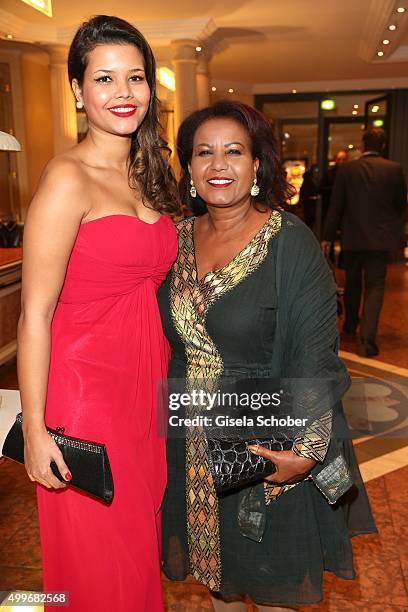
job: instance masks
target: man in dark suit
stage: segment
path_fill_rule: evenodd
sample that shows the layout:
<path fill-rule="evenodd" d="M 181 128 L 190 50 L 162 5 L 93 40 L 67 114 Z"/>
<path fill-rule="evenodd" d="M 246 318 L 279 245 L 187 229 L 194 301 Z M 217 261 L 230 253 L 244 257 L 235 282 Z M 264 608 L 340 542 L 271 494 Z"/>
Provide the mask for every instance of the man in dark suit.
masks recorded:
<path fill-rule="evenodd" d="M 348 153 L 345 149 L 340 149 L 335 156 L 335 163 L 327 169 L 323 176 L 319 185 L 319 192 L 322 197 L 322 224 L 323 226 L 329 208 L 331 196 L 338 168 L 348 161 Z"/>
<path fill-rule="evenodd" d="M 344 298 L 345 312 L 344 332 L 355 333 L 360 322 L 359 355 L 369 357 L 377 355 L 379 351 L 376 342 L 377 327 L 383 301 L 388 254 L 403 245 L 404 233 L 404 214 L 407 198 L 407 189 L 401 165 L 381 157 L 385 147 L 385 132 L 380 128 L 370 128 L 363 136 L 363 154 L 361 158 L 344 164 L 338 169 L 323 233 L 322 249 L 327 254 L 335 238 L 337 229 L 341 228 L 341 239 L 346 277 Z M 364 295 L 361 322 L 359 316 L 363 275 L 364 277 Z"/>

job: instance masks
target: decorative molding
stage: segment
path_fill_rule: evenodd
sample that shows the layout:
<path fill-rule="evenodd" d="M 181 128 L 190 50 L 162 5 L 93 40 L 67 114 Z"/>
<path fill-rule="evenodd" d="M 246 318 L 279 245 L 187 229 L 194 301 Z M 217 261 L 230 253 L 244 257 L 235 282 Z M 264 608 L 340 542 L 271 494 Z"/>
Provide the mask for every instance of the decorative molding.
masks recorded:
<path fill-rule="evenodd" d="M 50 66 L 54 66 L 58 65 L 66 68 L 68 56 L 69 48 L 67 45 L 59 44 L 44 44 L 41 48 L 48 53 L 49 57 L 49 62 Z"/>
<path fill-rule="evenodd" d="M 146 37 L 152 45 L 159 44 L 157 45 L 169 44 L 172 40 L 189 39 L 200 41 L 210 36 L 215 31 L 217 26 L 212 19 L 204 18 L 198 19 L 168 20 L 150 22 L 139 22 L 135 24 Z"/>
<path fill-rule="evenodd" d="M 400 45 L 386 61 L 391 63 L 392 62 L 408 62 L 408 45 Z"/>
<path fill-rule="evenodd" d="M 398 47 L 398 43 L 404 35 L 405 25 L 408 25 L 408 11 L 400 15 L 395 14 L 396 0 L 372 0 L 360 43 L 359 55 L 368 62 L 373 63 L 403 62 L 408 60 L 408 46 Z M 148 21 L 135 24 L 147 38 L 153 47 L 169 47 L 172 41 L 187 39 L 199 42 L 203 47 L 203 51 L 210 56 L 224 48 L 239 34 L 239 29 L 219 27 L 212 18 L 196 18 L 198 19 Z M 227 91 L 231 87 L 237 92 L 250 94 L 279 93 L 291 92 L 293 88 L 299 91 L 322 91 L 329 90 L 403 88 L 408 87 L 408 76 L 392 79 L 365 79 L 287 83 L 264 83 L 252 84 L 245 82 L 235 82 L 224 80 L 215 80 L 211 83 L 220 90 Z M 57 28 L 52 25 L 31 24 L 0 8 L 0 32 L 12 34 L 15 41 L 26 42 L 38 45 L 69 45 L 75 33 L 76 27 Z M 390 22 L 391 15 L 399 25 L 397 32 L 391 32 L 389 37 L 392 42 L 387 48 L 386 57 L 379 59 L 376 55 L 378 44 Z"/>
<path fill-rule="evenodd" d="M 217 87 L 217 94 L 224 92 L 228 97 L 228 89 L 233 88 L 235 93 L 255 95 L 260 94 L 291 94 L 294 89 L 298 93 L 293 95 L 295 100 L 297 94 L 311 92 L 323 92 L 368 90 L 379 91 L 393 89 L 408 88 L 408 76 L 406 77 L 380 78 L 374 79 L 354 79 L 323 81 L 289 82 L 280 82 L 251 84 L 246 82 L 211 79 L 211 85 Z"/>
<path fill-rule="evenodd" d="M 5 35 L 12 34 L 14 40 L 21 42 L 35 43 L 40 42 L 58 42 L 57 28 L 51 24 L 44 25 L 38 24 L 32 24 L 23 20 L 8 12 L 0 9 L 0 32 Z"/>
<path fill-rule="evenodd" d="M 408 88 L 408 77 L 403 77 L 368 79 L 360 79 L 321 81 L 293 82 L 267 83 L 257 84 L 253 85 L 252 93 L 257 94 L 292 93 L 292 90 L 296 90 L 298 94 L 305 92 L 357 91 L 362 90 L 378 90 L 389 89 Z M 293 94 L 295 100 L 296 94 Z"/>
<path fill-rule="evenodd" d="M 212 19 L 204 18 L 197 19 L 169 20 L 138 22 L 134 24 L 146 37 L 152 46 L 156 45 L 160 46 L 169 45 L 172 40 L 187 39 L 193 39 L 199 41 L 203 41 L 211 37 L 218 28 Z M 23 42 L 50 44 L 69 44 L 79 26 L 58 28 L 51 24 L 42 25 L 29 23 L 0 8 L 0 32 L 7 34 L 12 34 L 14 39 Z"/>
<path fill-rule="evenodd" d="M 369 63 L 386 63 L 395 61 L 392 57 L 394 53 L 398 48 L 404 36 L 407 25 L 407 12 L 399 14 L 395 11 L 399 3 L 394 0 L 371 0 L 366 21 L 363 30 L 358 52 L 359 57 Z M 381 46 L 381 42 L 386 36 L 390 41 L 389 45 L 381 47 L 385 54 L 383 58 L 377 57 L 377 52 Z M 392 32 L 387 30 L 388 26 L 392 23 L 398 24 L 397 30 Z"/>
<path fill-rule="evenodd" d="M 367 18 L 363 29 L 358 52 L 359 56 L 367 62 L 371 62 L 374 54 L 378 47 L 378 45 L 381 35 L 383 35 L 389 21 L 389 17 L 395 5 L 395 0 L 371 0 L 370 6 L 367 14 Z"/>
<path fill-rule="evenodd" d="M 12 34 L 14 38 L 21 40 L 25 29 L 26 22 L 17 17 L 10 13 L 0 9 L 0 32 L 5 36 L 8 34 Z"/>
<path fill-rule="evenodd" d="M 251 83 L 236 81 L 211 79 L 211 86 L 217 87 L 217 94 L 224 91 L 226 96 L 228 96 L 228 89 L 230 88 L 234 89 L 235 94 L 236 93 L 254 94 L 254 87 Z"/>

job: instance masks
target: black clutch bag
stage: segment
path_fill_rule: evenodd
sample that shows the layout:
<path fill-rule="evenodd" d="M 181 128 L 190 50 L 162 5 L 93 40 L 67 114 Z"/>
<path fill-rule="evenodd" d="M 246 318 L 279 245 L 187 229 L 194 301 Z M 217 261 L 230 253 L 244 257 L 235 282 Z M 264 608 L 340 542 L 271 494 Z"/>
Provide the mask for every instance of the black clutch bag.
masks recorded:
<path fill-rule="evenodd" d="M 223 493 L 235 488 L 256 484 L 260 480 L 276 471 L 275 465 L 269 460 L 255 454 L 248 450 L 248 445 L 261 445 L 269 450 L 279 451 L 292 449 L 294 441 L 284 437 L 268 439 L 234 440 L 214 436 L 213 430 L 210 437 L 206 437 L 209 465 L 217 493 Z"/>
<path fill-rule="evenodd" d="M 59 427 L 55 430 L 47 428 L 48 432 L 54 440 L 62 453 L 64 460 L 72 473 L 72 480 L 67 483 L 61 475 L 54 461 L 50 466 L 52 471 L 59 480 L 101 500 L 107 503 L 112 501 L 114 493 L 113 479 L 106 448 L 104 444 L 89 441 L 63 435 L 64 429 Z M 4 456 L 24 465 L 24 441 L 22 429 L 22 413 L 18 413 L 15 422 L 5 440 L 2 452 Z"/>

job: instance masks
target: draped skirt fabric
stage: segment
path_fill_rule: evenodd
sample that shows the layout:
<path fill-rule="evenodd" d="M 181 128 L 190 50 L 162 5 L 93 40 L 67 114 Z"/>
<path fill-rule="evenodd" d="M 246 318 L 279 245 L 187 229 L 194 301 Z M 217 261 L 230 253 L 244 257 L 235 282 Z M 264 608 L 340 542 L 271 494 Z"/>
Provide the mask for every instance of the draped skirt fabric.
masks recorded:
<path fill-rule="evenodd" d="M 238 514 L 243 495 L 248 492 L 248 488 L 222 495 L 218 501 L 222 566 L 222 574 L 219 594 L 228 602 L 250 597 L 255 603 L 267 605 L 304 605 L 322 600 L 323 574 L 327 570 L 342 578 L 348 580 L 355 578 L 352 547 L 350 538 L 355 535 L 376 532 L 365 489 L 360 477 L 351 442 L 347 440 L 343 445 L 343 451 L 356 483 L 335 505 L 329 505 L 312 481 L 304 481 L 265 506 L 263 484 L 257 485 L 254 492 L 266 516 L 266 526 L 260 543 L 243 536 L 239 527 Z M 163 547 L 164 571 L 170 580 L 184 580 L 190 572 L 185 497 L 185 441 L 178 439 L 168 440 L 168 482 L 163 507 Z"/>

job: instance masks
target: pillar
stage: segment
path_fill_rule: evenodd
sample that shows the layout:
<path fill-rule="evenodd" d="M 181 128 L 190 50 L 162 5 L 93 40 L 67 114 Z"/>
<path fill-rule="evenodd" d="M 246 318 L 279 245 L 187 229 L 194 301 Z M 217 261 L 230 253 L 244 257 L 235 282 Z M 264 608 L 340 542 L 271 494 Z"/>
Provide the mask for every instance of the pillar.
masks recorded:
<path fill-rule="evenodd" d="M 197 42 L 189 39 L 172 41 L 171 44 L 173 55 L 173 66 L 175 74 L 176 86 L 174 100 L 175 122 L 175 127 L 176 131 L 181 123 L 189 114 L 197 109 L 197 86 L 196 75 L 197 63 L 196 50 Z"/>
<path fill-rule="evenodd" d="M 198 53 L 197 73 L 196 76 L 197 84 L 197 88 L 198 108 L 204 108 L 210 105 L 210 85 L 209 62 L 209 56 L 204 50 Z"/>
<path fill-rule="evenodd" d="M 50 73 L 52 102 L 53 124 L 54 154 L 56 155 L 63 152 L 77 143 L 77 124 L 75 100 L 68 78 L 67 65 L 67 60 L 68 48 L 62 45 L 48 45 L 46 48 L 50 57 Z"/>

